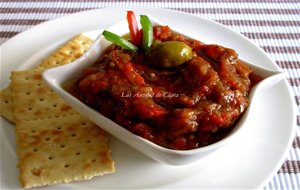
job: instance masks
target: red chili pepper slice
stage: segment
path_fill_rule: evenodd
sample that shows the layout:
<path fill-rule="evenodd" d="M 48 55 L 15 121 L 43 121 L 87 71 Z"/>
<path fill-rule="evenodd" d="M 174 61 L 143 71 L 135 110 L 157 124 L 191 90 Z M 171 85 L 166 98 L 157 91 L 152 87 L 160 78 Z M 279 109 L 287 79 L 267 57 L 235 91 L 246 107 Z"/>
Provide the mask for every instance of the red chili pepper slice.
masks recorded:
<path fill-rule="evenodd" d="M 141 45 L 142 41 L 142 36 L 140 30 L 139 30 L 137 21 L 133 11 L 127 11 L 127 19 L 128 25 L 130 32 L 130 37 L 133 44 L 139 47 Z"/>

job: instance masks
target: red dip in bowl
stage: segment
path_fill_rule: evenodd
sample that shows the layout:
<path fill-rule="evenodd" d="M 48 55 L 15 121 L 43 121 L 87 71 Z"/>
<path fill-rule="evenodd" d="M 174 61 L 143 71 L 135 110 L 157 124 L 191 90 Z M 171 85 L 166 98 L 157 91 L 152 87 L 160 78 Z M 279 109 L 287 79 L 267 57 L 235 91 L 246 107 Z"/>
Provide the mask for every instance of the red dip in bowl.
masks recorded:
<path fill-rule="evenodd" d="M 84 70 L 84 75 L 70 88 L 70 92 L 81 101 L 93 108 L 133 133 L 164 147 L 179 150 L 190 150 L 211 144 L 223 138 L 234 128 L 234 124 L 245 111 L 249 104 L 249 93 L 252 83 L 250 75 L 251 69 L 240 61 L 237 54 L 234 50 L 217 45 L 208 45 L 173 32 L 168 26 L 153 26 L 154 46 L 167 41 L 183 42 L 192 49 L 193 54 L 191 59 L 175 67 L 159 67 L 155 60 L 163 60 L 162 54 L 152 55 L 149 59 L 149 53 L 124 50 L 114 44 L 107 48 L 102 56 L 91 66 Z"/>

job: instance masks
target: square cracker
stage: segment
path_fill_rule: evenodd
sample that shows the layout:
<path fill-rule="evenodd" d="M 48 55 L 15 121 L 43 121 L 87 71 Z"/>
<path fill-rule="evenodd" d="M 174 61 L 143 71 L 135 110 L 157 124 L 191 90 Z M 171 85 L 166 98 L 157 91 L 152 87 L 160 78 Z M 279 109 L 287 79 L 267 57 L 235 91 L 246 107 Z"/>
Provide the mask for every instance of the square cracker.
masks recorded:
<path fill-rule="evenodd" d="M 79 34 L 70 40 L 64 45 L 41 62 L 37 67 L 38 68 L 51 68 L 69 63 L 77 59 L 85 53 L 88 48 L 89 48 L 93 41 L 88 37 L 82 34 Z"/>
<path fill-rule="evenodd" d="M 17 123 L 16 133 L 18 147 L 17 154 L 19 158 L 20 180 L 24 188 L 54 184 L 59 183 L 67 183 L 72 181 L 85 180 L 114 171 L 114 167 L 107 144 L 107 140 L 104 131 L 90 122 L 80 115 L 70 115 L 57 118 L 40 119 L 29 121 L 22 121 Z"/>
<path fill-rule="evenodd" d="M 93 40 L 86 36 L 82 34 L 79 34 L 68 41 L 57 50 L 54 52 L 49 56 L 43 60 L 42 61 L 36 68 L 42 69 L 46 69 L 66 64 L 71 62 L 75 60 L 81 56 L 89 47 L 92 44 Z M 15 122 L 15 120 L 13 116 L 13 101 L 10 94 L 10 85 L 4 89 L 0 91 L 0 104 L 1 108 L 0 110 L 0 114 L 9 121 L 13 123 Z"/>
<path fill-rule="evenodd" d="M 23 187 L 28 188 L 59 183 L 90 179 L 92 177 L 114 172 L 114 163 L 110 155 L 110 151 L 107 144 L 107 139 L 103 130 L 96 126 L 80 115 L 68 105 L 48 87 L 46 86 L 41 77 L 41 73 L 46 69 L 69 63 L 81 56 L 93 41 L 83 35 L 78 35 L 72 39 L 42 62 L 39 66 L 31 70 L 12 72 L 11 83 L 7 88 L 0 93 L 1 105 L 1 114 L 12 121 L 16 123 L 17 155 L 19 159 L 20 180 Z"/>
<path fill-rule="evenodd" d="M 25 188 L 47 185 L 58 183 L 89 179 L 95 176 L 114 172 L 114 163 L 110 156 L 110 151 L 107 145 L 107 140 L 102 129 L 96 126 L 80 115 L 68 105 L 45 84 L 41 77 L 42 69 L 35 69 L 23 71 L 13 71 L 11 79 L 11 95 L 14 101 L 14 116 L 16 124 L 17 154 L 19 158 L 20 181 Z"/>
<path fill-rule="evenodd" d="M 11 77 L 11 94 L 14 101 L 14 118 L 16 123 L 20 120 L 31 120 L 51 118 L 67 115 L 77 114 L 77 112 L 73 109 L 61 98 L 48 87 L 44 82 L 41 75 L 44 69 L 32 69 L 34 70 L 17 71 L 13 71 Z"/>

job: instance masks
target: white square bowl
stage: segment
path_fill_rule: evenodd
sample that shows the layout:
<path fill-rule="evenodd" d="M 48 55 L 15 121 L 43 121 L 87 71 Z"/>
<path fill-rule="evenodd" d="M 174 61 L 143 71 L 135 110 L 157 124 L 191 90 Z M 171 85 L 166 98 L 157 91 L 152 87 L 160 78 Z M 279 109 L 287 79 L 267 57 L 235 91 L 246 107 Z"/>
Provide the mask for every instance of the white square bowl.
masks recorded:
<path fill-rule="evenodd" d="M 227 143 L 238 135 L 248 118 L 249 114 L 251 114 L 251 108 L 256 105 L 251 102 L 260 88 L 267 88 L 275 84 L 283 78 L 282 72 L 272 71 L 247 63 L 253 70 L 253 72 L 261 76 L 265 79 L 258 84 L 251 90 L 250 97 L 250 105 L 246 111 L 235 125 L 233 130 L 224 138 L 219 141 L 207 146 L 190 150 L 176 150 L 165 148 L 132 133 L 108 118 L 107 118 L 92 108 L 84 104 L 63 88 L 62 85 L 68 81 L 80 78 L 83 69 L 93 64 L 102 53 L 111 43 L 106 40 L 101 34 L 96 39 L 87 52 L 77 60 L 71 63 L 45 71 L 43 74 L 43 78 L 50 87 L 76 110 L 103 129 L 119 139 L 133 147 L 148 156 L 159 162 L 170 165 L 182 165 L 191 163 L 199 160 Z M 121 36 L 129 32 L 127 21 L 125 20 L 117 23 L 106 29 Z M 149 16 L 150 19 L 154 25 L 163 25 L 153 17 Z"/>

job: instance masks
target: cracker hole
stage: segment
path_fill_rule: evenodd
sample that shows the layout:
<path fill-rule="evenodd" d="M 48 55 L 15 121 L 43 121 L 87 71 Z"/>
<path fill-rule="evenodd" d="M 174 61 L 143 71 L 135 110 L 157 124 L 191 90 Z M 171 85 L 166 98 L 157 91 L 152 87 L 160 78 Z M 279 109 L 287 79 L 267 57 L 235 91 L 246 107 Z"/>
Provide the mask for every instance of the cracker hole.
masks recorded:
<path fill-rule="evenodd" d="M 96 162 L 96 159 L 92 159 L 91 162 L 94 163 Z"/>
<path fill-rule="evenodd" d="M 80 152 L 77 152 L 76 154 L 77 156 L 80 155 Z"/>
<path fill-rule="evenodd" d="M 56 107 L 57 107 L 57 104 L 54 104 L 51 106 Z"/>
<path fill-rule="evenodd" d="M 72 137 L 76 137 L 77 135 L 76 134 L 72 134 Z"/>
<path fill-rule="evenodd" d="M 26 95 L 30 95 L 31 93 L 30 92 L 26 92 Z"/>
<path fill-rule="evenodd" d="M 39 83 L 38 82 L 37 86 L 41 86 L 43 84 Z"/>
<path fill-rule="evenodd" d="M 91 140 L 87 140 L 86 143 L 91 143 Z"/>
<path fill-rule="evenodd" d="M 29 80 L 29 77 L 25 77 L 25 80 Z"/>
<path fill-rule="evenodd" d="M 4 101 L 5 105 L 6 104 L 10 102 L 7 100 Z"/>
<path fill-rule="evenodd" d="M 66 168 L 68 168 L 70 166 L 67 164 L 63 166 Z"/>
<path fill-rule="evenodd" d="M 49 141 L 50 141 L 50 138 L 47 138 L 44 140 Z"/>
<path fill-rule="evenodd" d="M 88 124 L 85 122 L 83 122 L 82 125 L 85 126 Z"/>
<path fill-rule="evenodd" d="M 64 148 L 65 148 L 65 145 L 62 145 L 59 147 Z"/>
<path fill-rule="evenodd" d="M 36 130 L 33 130 L 30 132 L 35 133 L 36 133 Z"/>
<path fill-rule="evenodd" d="M 58 130 L 61 130 L 63 128 L 61 127 L 57 127 Z"/>
<path fill-rule="evenodd" d="M 44 101 L 44 99 L 42 98 L 40 98 L 39 101 Z"/>
<path fill-rule="evenodd" d="M 51 160 L 54 158 L 51 156 L 49 156 L 48 159 Z"/>
<path fill-rule="evenodd" d="M 29 107 L 28 110 L 30 111 L 34 108 Z"/>
<path fill-rule="evenodd" d="M 36 148 L 32 150 L 34 151 L 32 152 L 37 152 L 39 150 Z"/>

